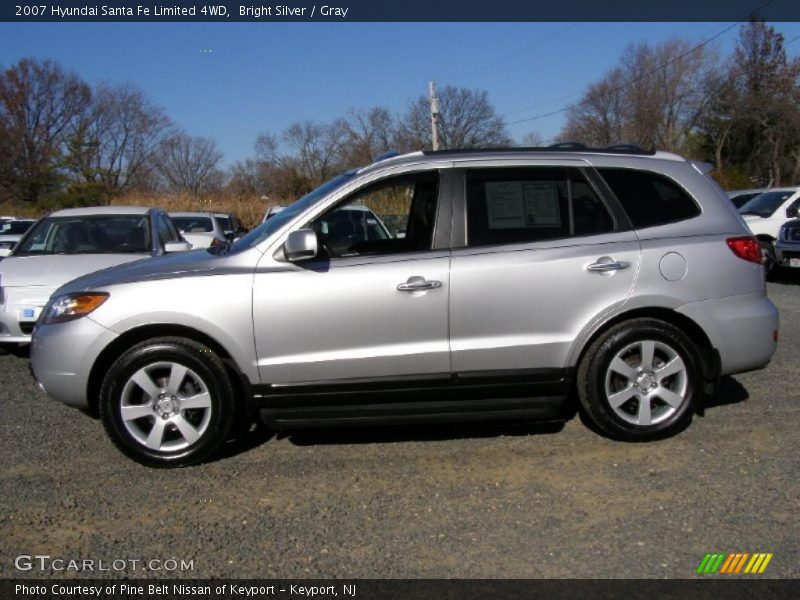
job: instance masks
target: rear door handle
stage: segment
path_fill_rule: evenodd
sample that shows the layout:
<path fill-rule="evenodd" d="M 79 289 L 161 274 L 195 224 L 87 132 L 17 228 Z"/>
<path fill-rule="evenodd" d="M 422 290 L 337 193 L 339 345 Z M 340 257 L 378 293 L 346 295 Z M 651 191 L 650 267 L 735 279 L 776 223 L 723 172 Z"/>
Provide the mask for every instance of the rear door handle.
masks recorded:
<path fill-rule="evenodd" d="M 439 288 L 442 286 L 441 281 L 430 280 L 426 280 L 418 278 L 410 278 L 407 282 L 398 284 L 397 289 L 398 291 L 411 292 L 421 291 Z"/>
<path fill-rule="evenodd" d="M 606 261 L 602 261 L 602 260 L 591 264 L 586 267 L 588 271 L 603 273 L 624 269 L 630 266 L 630 263 L 623 261 L 618 261 L 614 260 Z"/>

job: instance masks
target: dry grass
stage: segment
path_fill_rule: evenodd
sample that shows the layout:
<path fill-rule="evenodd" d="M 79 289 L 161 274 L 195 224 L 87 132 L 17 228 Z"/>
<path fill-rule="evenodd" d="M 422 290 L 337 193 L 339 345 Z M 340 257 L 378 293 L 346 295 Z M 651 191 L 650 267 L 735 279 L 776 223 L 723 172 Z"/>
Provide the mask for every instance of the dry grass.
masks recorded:
<path fill-rule="evenodd" d="M 288 203 L 277 200 L 266 201 L 256 197 L 235 197 L 223 194 L 204 198 L 194 198 L 189 195 L 175 194 L 156 195 L 135 192 L 112 198 L 110 205 L 159 207 L 167 211 L 202 211 L 226 213 L 232 212 L 238 216 L 247 228 L 252 228 L 261 222 L 267 209 L 274 205 L 284 205 Z M 11 215 L 21 217 L 38 218 L 45 215 L 46 211 L 34 205 L 16 202 L 0 202 L 0 215 Z"/>

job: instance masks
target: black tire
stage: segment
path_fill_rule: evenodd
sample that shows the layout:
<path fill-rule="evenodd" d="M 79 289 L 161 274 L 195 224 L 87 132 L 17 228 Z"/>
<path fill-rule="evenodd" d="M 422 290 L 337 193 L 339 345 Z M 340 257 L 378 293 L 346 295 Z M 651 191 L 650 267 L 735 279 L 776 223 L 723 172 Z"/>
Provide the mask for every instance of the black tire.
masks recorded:
<path fill-rule="evenodd" d="M 702 390 L 702 370 L 697 348 L 681 330 L 666 322 L 649 318 L 640 318 L 626 321 L 610 328 L 596 339 L 585 352 L 578 369 L 577 385 L 580 402 L 584 414 L 600 433 L 617 440 L 642 442 L 666 438 L 689 426 Z M 675 356 L 680 357 L 684 368 L 675 375 L 660 377 L 657 373 Z M 626 368 L 638 374 L 625 385 L 626 378 L 610 366 L 615 358 L 623 360 Z M 654 348 L 651 369 L 644 369 L 644 347 L 652 343 Z M 611 405 L 610 394 L 623 399 L 632 393 L 636 394 L 616 409 Z M 636 366 L 637 346 L 640 364 Z"/>
<path fill-rule="evenodd" d="M 213 455 L 230 434 L 235 418 L 234 392 L 224 365 L 216 354 L 204 345 L 185 338 L 164 337 L 147 340 L 132 347 L 118 358 L 109 369 L 102 383 L 99 402 L 100 417 L 111 440 L 128 457 L 146 466 L 163 468 L 182 467 L 205 461 Z M 132 379 L 147 370 L 149 381 L 163 393 L 172 378 L 172 371 L 166 371 L 172 364 L 188 369 L 183 376 L 175 375 L 176 385 L 181 390 L 161 401 L 149 395 Z M 140 417 L 123 419 L 123 408 L 130 409 L 153 410 Z M 206 406 L 184 408 L 182 402 L 191 402 L 190 398 L 200 398 Z M 159 448 L 148 447 L 148 423 L 151 434 L 160 427 L 153 439 L 158 440 Z M 187 423 L 195 429 L 188 438 L 182 429 Z M 133 396 L 138 396 L 140 403 L 134 404 L 128 403 Z"/>
<path fill-rule="evenodd" d="M 763 265 L 766 277 L 771 278 L 778 275 L 779 270 L 774 247 L 772 242 L 764 240 L 759 240 L 761 248 Z"/>

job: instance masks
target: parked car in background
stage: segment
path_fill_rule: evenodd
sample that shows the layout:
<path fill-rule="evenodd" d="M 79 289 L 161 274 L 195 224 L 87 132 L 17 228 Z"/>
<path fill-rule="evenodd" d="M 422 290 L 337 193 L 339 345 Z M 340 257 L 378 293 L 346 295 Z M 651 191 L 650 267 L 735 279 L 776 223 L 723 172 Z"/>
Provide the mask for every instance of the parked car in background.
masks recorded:
<path fill-rule="evenodd" d="M 248 231 L 237 216 L 232 213 L 213 213 L 214 218 L 218 221 L 226 238 L 233 241 Z"/>
<path fill-rule="evenodd" d="M 225 244 L 227 239 L 222 226 L 212 213 L 208 212 L 170 212 L 169 216 L 182 235 L 184 239 L 190 243 L 193 249 L 202 249 Z"/>
<path fill-rule="evenodd" d="M 0 224 L 0 259 L 9 255 L 15 245 L 35 222 L 33 219 L 13 219 Z"/>
<path fill-rule="evenodd" d="M 261 223 L 266 222 L 266 221 L 276 215 L 286 207 L 282 206 L 276 206 L 271 207 L 266 211 Z"/>
<path fill-rule="evenodd" d="M 773 188 L 754 197 L 744 204 L 738 211 L 752 232 L 760 242 L 766 273 L 770 273 L 776 265 L 776 259 L 774 246 L 782 226 L 787 220 L 800 216 L 800 187 L 787 187 L 783 188 Z"/>
<path fill-rule="evenodd" d="M 781 228 L 778 239 L 775 243 L 775 259 L 778 266 L 800 271 L 800 218 L 787 221 Z"/>
<path fill-rule="evenodd" d="M 778 346 L 778 312 L 766 294 L 759 246 L 703 164 L 627 146 L 593 150 L 573 144 L 550 149 L 420 152 L 385 159 L 341 175 L 314 190 L 220 252 L 196 252 L 117 267 L 73 281 L 55 293 L 35 331 L 30 363 L 39 385 L 53 398 L 84 409 L 97 408 L 108 435 L 124 454 L 151 467 L 183 466 L 209 458 L 229 437 L 235 421 L 260 417 L 271 428 L 502 419 L 565 418 L 572 396 L 593 426 L 611 438 L 635 441 L 656 440 L 683 430 L 721 376 L 766 366 Z M 380 224 L 389 215 L 399 224 L 394 235 Z"/>
<path fill-rule="evenodd" d="M 756 189 L 736 190 L 727 192 L 729 198 L 737 210 L 748 201 L 758 195 L 768 190 L 768 188 L 760 188 Z"/>
<path fill-rule="evenodd" d="M 152 208 L 117 206 L 106 206 L 57 211 L 37 221 L 20 240 L 7 258 L 0 262 L 0 342 L 28 342 L 39 314 L 54 290 L 75 278 L 108 267 L 176 251 L 188 250 L 189 246 L 180 236 L 164 211 Z"/>

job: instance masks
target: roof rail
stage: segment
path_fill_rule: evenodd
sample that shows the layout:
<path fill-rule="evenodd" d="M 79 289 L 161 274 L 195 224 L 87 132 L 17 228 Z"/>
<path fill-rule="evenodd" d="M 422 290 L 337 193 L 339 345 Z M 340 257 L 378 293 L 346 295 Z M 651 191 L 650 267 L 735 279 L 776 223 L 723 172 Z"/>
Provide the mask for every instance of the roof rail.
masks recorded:
<path fill-rule="evenodd" d="M 575 151 L 584 151 L 588 149 L 586 145 L 578 142 L 572 141 L 566 141 L 564 142 L 560 142 L 549 145 L 545 148 L 554 150 Z"/>
<path fill-rule="evenodd" d="M 619 144 L 601 148 L 590 147 L 578 142 L 563 142 L 544 147 L 518 147 L 451 149 L 433 151 L 424 149 L 423 155 L 464 155 L 480 153 L 519 152 L 576 152 L 602 154 L 624 154 L 652 156 L 656 154 L 656 150 L 647 150 L 632 144 Z"/>
<path fill-rule="evenodd" d="M 373 162 L 374 163 L 389 159 L 401 155 L 400 151 L 395 150 L 391 150 L 381 154 L 374 159 Z"/>

